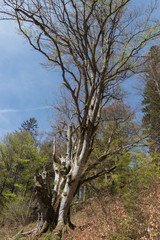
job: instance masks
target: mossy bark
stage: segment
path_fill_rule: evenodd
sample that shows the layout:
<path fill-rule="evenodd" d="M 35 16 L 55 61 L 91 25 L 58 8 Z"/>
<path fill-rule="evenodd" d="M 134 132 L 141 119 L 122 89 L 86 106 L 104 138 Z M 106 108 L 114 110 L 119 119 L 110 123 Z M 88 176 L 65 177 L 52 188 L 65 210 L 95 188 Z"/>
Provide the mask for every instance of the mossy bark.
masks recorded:
<path fill-rule="evenodd" d="M 67 197 L 62 191 L 59 195 L 55 194 L 55 193 L 51 195 L 51 191 L 49 185 L 49 178 L 48 174 L 43 172 L 42 174 L 36 174 L 35 179 L 35 192 L 39 207 L 38 216 L 38 222 L 36 227 L 34 231 L 34 235 L 40 235 L 43 233 L 47 232 L 48 230 L 53 232 L 51 240 L 52 239 L 58 240 L 62 238 L 63 233 L 66 232 L 67 228 L 72 228 L 73 230 L 75 226 L 71 223 L 70 216 L 70 206 L 66 206 L 66 212 L 64 215 L 64 221 L 59 221 L 59 217 L 60 213 L 59 214 L 61 202 L 63 197 Z"/>

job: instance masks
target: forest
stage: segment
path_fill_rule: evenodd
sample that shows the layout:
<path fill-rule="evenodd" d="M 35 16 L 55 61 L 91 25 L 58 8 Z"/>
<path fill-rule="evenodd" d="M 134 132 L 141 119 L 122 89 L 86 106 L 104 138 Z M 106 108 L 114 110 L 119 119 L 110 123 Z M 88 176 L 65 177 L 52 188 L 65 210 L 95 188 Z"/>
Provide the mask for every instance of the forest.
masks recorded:
<path fill-rule="evenodd" d="M 159 160 L 160 154 L 160 47 L 158 43 L 160 36 L 160 20 L 155 18 L 156 1 L 144 9 L 144 13 L 133 8 L 134 0 L 22 0 L 3 0 L 0 9 L 0 20 L 16 21 L 19 31 L 33 48 L 46 58 L 45 65 L 55 71 L 59 70 L 63 81 L 63 89 L 59 103 L 55 106 L 56 116 L 50 132 L 45 137 L 41 138 L 37 120 L 32 116 L 21 123 L 18 129 L 7 134 L 0 143 L 0 239 L 13 240 L 23 239 L 56 240 L 66 239 L 97 240 L 103 239 L 110 240 L 160 240 L 160 165 Z M 137 92 L 141 97 L 142 119 L 137 118 L 137 113 L 126 101 L 125 80 L 140 79 L 141 89 Z"/>

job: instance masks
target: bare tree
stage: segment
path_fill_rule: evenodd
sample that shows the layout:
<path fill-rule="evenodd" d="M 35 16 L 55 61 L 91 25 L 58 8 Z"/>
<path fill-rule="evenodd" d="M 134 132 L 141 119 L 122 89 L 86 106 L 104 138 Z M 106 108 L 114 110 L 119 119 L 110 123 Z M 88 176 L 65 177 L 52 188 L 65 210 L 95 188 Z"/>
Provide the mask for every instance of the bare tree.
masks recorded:
<path fill-rule="evenodd" d="M 66 155 L 59 158 L 56 155 L 56 143 L 54 144 L 53 157 L 53 170 L 55 174 L 54 191 L 51 192 L 49 184 L 48 175 L 45 171 L 41 174 L 37 173 L 35 179 L 36 193 L 40 208 L 38 223 L 35 233 L 41 233 L 45 231 L 50 227 L 61 235 L 63 229 L 66 224 L 70 224 L 69 213 L 71 203 L 81 180 L 81 176 L 84 175 L 84 170 L 91 153 L 96 132 L 101 116 L 101 111 L 104 105 L 113 97 L 117 84 L 138 72 L 141 65 L 141 51 L 150 40 L 154 40 L 160 33 L 159 26 L 150 21 L 154 6 L 149 9 L 142 15 L 130 10 L 133 1 L 129 0 L 24 0 L 1 0 L 2 4 L 0 9 L 1 19 L 7 19 L 16 20 L 20 31 L 29 42 L 32 47 L 44 55 L 48 60 L 47 64 L 55 68 L 60 68 L 62 73 L 63 83 L 68 93 L 72 98 L 71 112 L 66 130 Z M 108 153 L 107 152 L 98 160 L 101 161 L 106 158 Z M 88 167 L 86 171 L 90 170 Z"/>

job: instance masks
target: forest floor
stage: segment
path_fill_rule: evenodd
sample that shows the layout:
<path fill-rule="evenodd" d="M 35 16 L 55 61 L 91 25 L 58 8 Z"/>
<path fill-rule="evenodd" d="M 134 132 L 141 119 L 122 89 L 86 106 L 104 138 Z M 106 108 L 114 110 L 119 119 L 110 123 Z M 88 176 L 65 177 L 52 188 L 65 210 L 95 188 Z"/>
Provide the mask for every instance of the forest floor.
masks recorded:
<path fill-rule="evenodd" d="M 77 226 L 76 230 L 69 232 L 65 239 L 66 240 L 132 240 L 160 240 L 160 184 L 157 183 L 151 188 L 149 193 L 143 194 L 140 199 L 142 200 L 134 199 L 123 200 L 122 196 L 117 197 L 109 195 L 105 192 L 102 193 L 94 199 L 88 201 L 81 210 L 74 215 L 72 219 L 73 223 Z"/>
<path fill-rule="evenodd" d="M 107 191 L 103 191 L 96 196 L 79 205 L 79 210 L 72 214 L 72 221 L 76 226 L 76 230 L 70 230 L 64 238 L 64 240 L 160 240 L 160 181 L 153 185 L 149 192 L 142 193 L 139 200 L 136 195 L 135 198 L 125 198 L 121 196 L 116 196 L 110 195 Z M 15 239 L 15 240 L 22 239 L 18 237 L 16 238 L 10 237 L 16 234 L 21 228 L 10 228 L 4 227 L 0 229 L 0 240 L 8 240 Z M 49 233 L 40 238 L 40 240 L 45 240 L 49 239 Z M 35 224 L 31 224 L 24 229 L 25 231 L 32 228 Z M 29 237 L 27 238 L 23 238 L 24 239 L 33 240 Z"/>

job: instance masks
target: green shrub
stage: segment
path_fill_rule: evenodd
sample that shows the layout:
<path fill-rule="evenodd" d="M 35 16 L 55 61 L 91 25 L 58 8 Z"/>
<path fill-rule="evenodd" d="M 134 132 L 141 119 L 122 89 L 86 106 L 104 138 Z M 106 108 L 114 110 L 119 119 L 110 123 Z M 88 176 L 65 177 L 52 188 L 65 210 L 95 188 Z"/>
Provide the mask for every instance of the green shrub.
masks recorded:
<path fill-rule="evenodd" d="M 2 211 L 0 215 L 0 224 L 3 225 L 10 225 L 19 226 L 23 226 L 27 224 L 32 220 L 35 218 L 35 211 L 34 211 L 36 204 L 32 197 L 23 197 L 19 195 L 18 194 L 14 200 L 11 200 L 7 202 L 7 203 L 3 205 Z"/>

